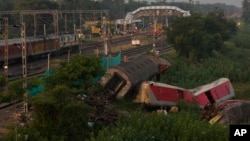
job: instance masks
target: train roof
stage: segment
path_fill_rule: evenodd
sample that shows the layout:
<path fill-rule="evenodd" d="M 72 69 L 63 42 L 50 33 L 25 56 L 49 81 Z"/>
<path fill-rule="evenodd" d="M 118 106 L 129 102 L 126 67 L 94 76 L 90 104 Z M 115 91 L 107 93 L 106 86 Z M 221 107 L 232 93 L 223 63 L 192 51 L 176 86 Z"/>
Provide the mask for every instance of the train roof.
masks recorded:
<path fill-rule="evenodd" d="M 186 89 L 181 87 L 176 86 L 163 83 L 159 82 L 150 81 L 146 81 L 142 83 L 154 85 L 155 86 L 168 88 L 173 89 L 186 91 L 190 91 Z"/>
<path fill-rule="evenodd" d="M 8 39 L 8 44 L 12 44 L 17 43 L 18 44 L 22 42 L 21 38 L 15 38 L 11 39 Z M 0 40 L 0 46 L 5 46 L 5 40 Z"/>
<path fill-rule="evenodd" d="M 128 62 L 122 63 L 115 66 L 112 68 L 115 68 L 123 72 L 127 75 L 131 82 L 135 83 L 135 84 L 142 80 L 146 80 L 154 75 L 158 72 L 158 67 L 160 60 L 153 56 L 146 55 L 142 55 Z"/>
<path fill-rule="evenodd" d="M 44 36 L 30 37 L 26 37 L 26 43 L 31 42 L 38 41 L 46 39 L 46 40 L 51 39 L 59 38 L 57 37 L 52 35 L 47 35 L 49 36 Z M 14 44 L 21 44 L 22 42 L 22 38 L 11 38 L 13 39 L 8 39 L 8 43 L 9 45 Z M 0 40 L 0 46 L 5 46 L 5 40 Z"/>
<path fill-rule="evenodd" d="M 205 92 L 214 88 L 222 84 L 227 82 L 231 83 L 229 79 L 227 78 L 221 78 L 208 84 L 203 85 L 195 88 L 193 89 L 188 90 L 192 92 L 194 96 L 199 95 L 201 93 Z"/>
<path fill-rule="evenodd" d="M 76 34 L 61 34 L 60 37 L 67 36 L 76 36 Z"/>

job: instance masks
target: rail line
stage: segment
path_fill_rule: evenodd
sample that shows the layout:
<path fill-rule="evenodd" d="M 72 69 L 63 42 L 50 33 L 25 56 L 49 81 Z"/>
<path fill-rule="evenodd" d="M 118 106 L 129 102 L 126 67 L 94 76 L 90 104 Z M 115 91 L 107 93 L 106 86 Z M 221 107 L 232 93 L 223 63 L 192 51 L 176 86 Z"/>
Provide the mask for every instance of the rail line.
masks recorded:
<path fill-rule="evenodd" d="M 152 48 L 152 44 L 147 44 L 149 45 L 139 46 L 134 47 L 124 50 L 122 50 L 122 57 L 126 56 L 129 60 L 136 56 L 140 54 L 144 54 L 151 51 L 153 47 Z M 47 69 L 47 63 L 45 60 L 43 63 L 43 66 L 35 67 L 32 70 L 31 68 L 28 74 L 27 73 L 28 78 L 33 77 L 38 77 L 42 76 Z M 161 54 L 165 53 L 174 48 L 165 41 L 164 42 L 160 41 L 159 41 L 155 43 L 156 48 L 155 49 Z M 16 80 L 22 78 L 22 73 L 20 72 L 16 74 L 9 77 L 10 82 L 11 81 Z M 83 51 L 82 54 L 89 55 L 95 55 L 94 50 L 93 48 L 89 49 L 88 47 L 88 51 Z M 67 56 L 66 54 L 64 57 L 60 58 L 65 60 Z M 113 56 L 117 54 L 117 52 L 113 52 L 112 54 Z"/>
<path fill-rule="evenodd" d="M 22 102 L 20 99 L 19 101 L 15 101 L 8 103 L 0 103 L 0 120 L 3 122 L 0 122 L 0 128 L 2 127 L 4 128 L 8 122 L 7 118 L 8 119 L 13 119 L 13 114 L 15 114 L 22 111 Z M 144 54 L 147 52 L 152 50 L 152 44 L 147 44 L 149 45 L 138 46 L 127 49 L 122 51 L 122 56 L 126 56 L 129 58 L 127 59 L 132 59 L 134 57 L 139 54 Z M 159 40 L 155 43 L 156 49 L 162 54 L 174 48 L 165 41 L 163 42 Z M 40 77 L 43 75 L 47 68 L 45 64 L 44 66 L 36 67 L 35 66 L 29 74 L 28 72 L 28 78 L 33 77 Z M 9 78 L 10 81 L 13 81 L 21 78 L 23 74 L 19 74 L 15 76 Z M 93 49 L 91 52 L 82 52 L 85 54 L 94 54 L 94 53 Z M 109 118 L 111 116 L 109 115 L 108 115 Z M 116 54 L 115 51 L 114 54 Z M 105 116 L 106 117 L 108 116 L 107 115 Z"/>

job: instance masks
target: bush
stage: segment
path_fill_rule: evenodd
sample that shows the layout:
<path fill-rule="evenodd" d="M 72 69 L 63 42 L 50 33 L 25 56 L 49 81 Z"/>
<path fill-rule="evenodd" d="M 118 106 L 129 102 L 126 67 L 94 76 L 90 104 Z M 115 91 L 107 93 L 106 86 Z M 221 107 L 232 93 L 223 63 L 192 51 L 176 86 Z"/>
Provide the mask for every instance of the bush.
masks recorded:
<path fill-rule="evenodd" d="M 162 141 L 202 141 L 209 141 L 213 140 L 222 141 L 228 140 L 229 134 L 229 130 L 228 126 L 211 125 L 206 122 L 197 120 L 199 115 L 196 113 L 181 111 L 182 112 L 170 114 L 167 116 L 153 112 L 154 113 L 149 113 L 135 112 L 127 116 L 129 117 L 119 121 L 116 128 L 106 128 L 98 133 L 100 134 L 96 138 L 92 137 L 92 141 L 124 141 L 122 140 L 129 141 L 137 140 L 150 141 L 155 141 L 153 140 Z"/>

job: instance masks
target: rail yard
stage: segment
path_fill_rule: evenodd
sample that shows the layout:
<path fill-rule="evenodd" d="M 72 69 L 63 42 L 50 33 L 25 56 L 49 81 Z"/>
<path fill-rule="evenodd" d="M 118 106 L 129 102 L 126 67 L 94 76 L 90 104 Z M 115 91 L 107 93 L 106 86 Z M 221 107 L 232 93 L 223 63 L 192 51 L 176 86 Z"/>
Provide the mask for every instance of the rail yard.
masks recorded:
<path fill-rule="evenodd" d="M 112 51 L 113 49 L 113 54 L 116 54 L 119 50 L 123 50 L 122 51 L 123 58 L 125 56 L 130 59 L 135 58 L 140 54 L 145 54 L 148 50 L 149 52 L 152 50 L 152 46 L 153 42 L 151 41 L 143 41 L 141 42 L 145 42 L 139 46 L 135 47 L 131 45 L 131 35 L 126 35 L 128 36 L 120 36 L 114 37 L 112 42 L 111 49 Z M 15 115 L 22 111 L 21 107 L 24 107 L 22 106 L 22 102 L 16 103 L 14 102 L 13 104 L 11 103 L 2 104 L 1 110 L 0 113 L 2 115 L 1 118 L 3 122 L 1 123 L 1 127 L 4 127 L 8 124 L 10 123 L 17 122 L 15 119 Z M 37 77 L 42 76 L 44 72 L 48 69 L 48 59 L 45 55 L 45 57 L 40 57 L 39 59 L 35 59 L 32 61 L 28 61 L 27 65 L 29 66 L 27 71 L 28 73 L 28 77 Z M 103 44 L 103 42 L 99 42 L 97 43 L 96 43 L 84 45 L 79 46 L 79 50 L 77 51 L 72 52 L 70 55 L 76 54 L 80 53 L 86 55 L 97 55 L 96 53 L 96 49 L 97 45 Z M 10 74 L 9 75 L 9 81 L 14 80 L 22 78 L 22 71 L 21 67 L 22 67 L 21 61 L 20 63 L 16 63 L 11 65 L 9 69 Z M 165 40 L 164 37 L 157 39 L 156 42 L 157 50 L 161 53 L 167 52 L 168 51 L 172 49 L 171 45 L 168 45 Z M 67 51 L 64 55 L 63 53 L 60 55 L 51 57 L 50 65 L 50 69 L 55 69 L 57 63 L 61 61 L 65 61 L 70 57 Z M 133 35 L 136 36 L 140 36 L 146 40 L 149 38 L 144 35 Z M 101 115 L 105 118 L 109 115 Z M 100 48 L 100 54 L 104 53 L 103 52 Z M 4 130 L 6 129 L 2 128 L 3 132 L 6 131 Z M 110 120 L 113 118 L 109 116 Z M 2 74 L 4 70 L 2 68 Z M 116 116 L 112 117 L 115 118 Z M 93 100 L 92 103 L 93 105 Z"/>

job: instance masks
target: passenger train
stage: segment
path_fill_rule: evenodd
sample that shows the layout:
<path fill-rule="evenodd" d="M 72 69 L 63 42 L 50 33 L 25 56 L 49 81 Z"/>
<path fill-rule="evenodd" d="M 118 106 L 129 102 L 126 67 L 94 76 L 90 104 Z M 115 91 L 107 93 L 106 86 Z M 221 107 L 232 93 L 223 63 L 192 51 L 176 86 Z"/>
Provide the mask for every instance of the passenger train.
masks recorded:
<path fill-rule="evenodd" d="M 69 49 L 74 50 L 78 49 L 79 44 L 79 40 L 76 34 L 66 34 L 64 35 L 55 36 L 53 35 L 42 36 L 32 37 L 28 37 L 25 39 L 26 45 L 27 56 L 28 58 L 37 57 L 50 53 L 51 54 L 64 52 Z M 22 55 L 22 42 L 23 42 L 21 38 L 16 38 L 14 39 L 8 39 L 8 58 L 9 62 L 13 62 L 19 59 L 21 59 Z M 0 40 L 0 63 L 2 64 L 4 63 L 5 53 L 5 49 L 6 43 L 5 45 L 5 40 Z"/>

